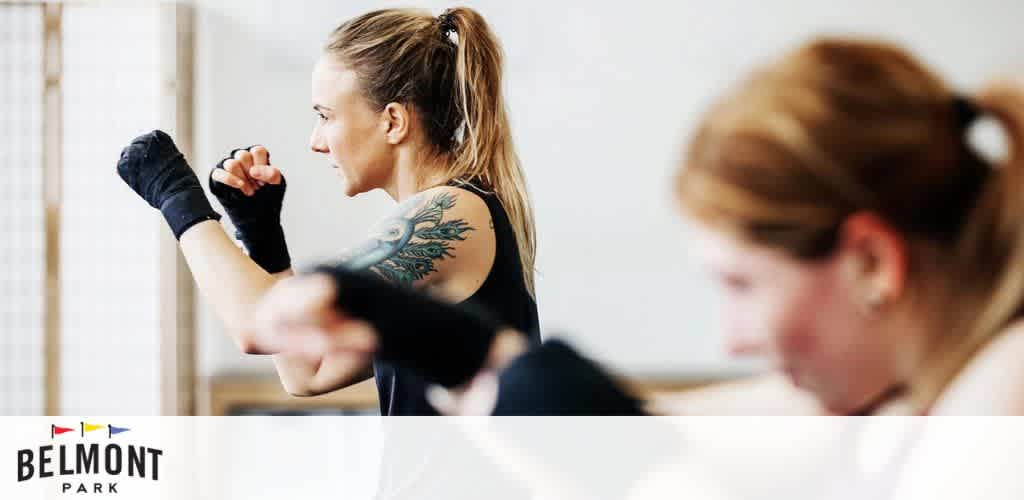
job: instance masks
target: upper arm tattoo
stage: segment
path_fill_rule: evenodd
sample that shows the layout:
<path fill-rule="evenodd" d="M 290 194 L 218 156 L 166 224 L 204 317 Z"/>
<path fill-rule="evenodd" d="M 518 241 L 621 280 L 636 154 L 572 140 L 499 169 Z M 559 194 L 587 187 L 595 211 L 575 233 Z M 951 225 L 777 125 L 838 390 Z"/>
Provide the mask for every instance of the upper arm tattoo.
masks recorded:
<path fill-rule="evenodd" d="M 428 202 L 423 203 L 424 195 L 418 195 L 399 206 L 398 215 L 385 220 L 379 227 L 379 231 L 365 244 L 355 249 L 343 260 L 343 264 L 354 269 L 368 269 L 392 282 L 406 286 L 436 271 L 435 263 L 446 258 L 454 258 L 452 242 L 466 240 L 466 232 L 475 230 L 463 219 L 444 220 L 444 213 L 455 206 L 457 197 L 448 191 L 435 194 Z M 420 207 L 413 211 L 414 206 Z"/>

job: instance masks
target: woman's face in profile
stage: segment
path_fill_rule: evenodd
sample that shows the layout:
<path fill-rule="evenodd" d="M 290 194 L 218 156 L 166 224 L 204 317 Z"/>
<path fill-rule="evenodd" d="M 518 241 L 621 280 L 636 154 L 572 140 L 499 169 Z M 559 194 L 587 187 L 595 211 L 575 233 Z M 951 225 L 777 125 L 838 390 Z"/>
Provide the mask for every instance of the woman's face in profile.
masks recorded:
<path fill-rule="evenodd" d="M 351 196 L 385 186 L 390 176 L 393 163 L 392 150 L 387 141 L 388 125 L 381 113 L 373 109 L 361 93 L 356 73 L 328 55 L 324 55 L 318 61 L 312 74 L 312 98 L 316 123 L 310 139 L 310 146 L 313 151 L 325 154 L 331 165 L 346 182 L 346 195 Z"/>
<path fill-rule="evenodd" d="M 888 347 L 875 319 L 865 311 L 863 302 L 844 270 L 843 249 L 837 249 L 834 255 L 817 260 L 798 260 L 778 250 L 752 244 L 695 221 L 689 221 L 696 255 L 702 268 L 709 271 L 720 292 L 722 317 L 720 321 L 730 354 L 737 356 L 754 356 L 766 359 L 795 385 L 814 394 L 828 410 L 838 413 L 852 412 L 871 402 L 879 393 L 892 385 L 887 369 Z"/>

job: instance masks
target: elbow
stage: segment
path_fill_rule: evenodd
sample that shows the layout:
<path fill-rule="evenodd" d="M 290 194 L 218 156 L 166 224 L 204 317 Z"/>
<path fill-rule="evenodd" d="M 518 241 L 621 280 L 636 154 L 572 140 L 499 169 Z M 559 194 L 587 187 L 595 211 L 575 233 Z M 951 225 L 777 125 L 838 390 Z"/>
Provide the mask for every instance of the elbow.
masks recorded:
<path fill-rule="evenodd" d="M 306 398 L 316 396 L 319 394 L 312 391 L 306 390 L 297 390 L 294 389 L 290 390 L 285 390 L 290 396 L 298 398 Z"/>
<path fill-rule="evenodd" d="M 263 346 L 250 334 L 236 331 L 232 337 L 240 351 L 248 355 L 257 355 L 274 354 L 270 352 Z"/>
<path fill-rule="evenodd" d="M 260 355 L 273 354 L 277 351 L 272 349 L 269 341 L 271 339 L 258 333 L 258 325 L 251 320 L 252 313 L 240 310 L 230 314 L 221 314 L 219 319 L 222 333 L 231 340 L 240 352 L 249 355 Z"/>
<path fill-rule="evenodd" d="M 316 391 L 308 385 L 296 383 L 297 382 L 281 379 L 282 386 L 288 394 L 294 397 L 305 398 L 315 396 L 320 394 L 320 392 Z"/>
<path fill-rule="evenodd" d="M 283 389 L 291 396 L 303 398 L 315 396 L 322 394 L 327 391 L 322 390 L 317 384 L 316 371 L 319 370 L 319 362 L 312 374 L 298 374 L 287 370 L 282 371 L 280 365 L 278 367 L 278 374 Z"/>
<path fill-rule="evenodd" d="M 264 354 L 259 348 L 256 344 L 247 339 L 237 339 L 236 343 L 241 351 L 245 354 L 250 355 L 257 355 Z"/>

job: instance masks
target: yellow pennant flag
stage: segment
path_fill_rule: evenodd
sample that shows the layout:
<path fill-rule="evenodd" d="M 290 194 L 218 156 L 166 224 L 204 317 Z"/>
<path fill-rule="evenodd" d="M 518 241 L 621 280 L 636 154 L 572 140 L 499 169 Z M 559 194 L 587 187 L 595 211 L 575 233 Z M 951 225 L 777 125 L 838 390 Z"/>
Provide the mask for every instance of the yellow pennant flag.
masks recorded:
<path fill-rule="evenodd" d="M 104 425 L 95 425 L 83 422 L 82 421 L 83 431 L 84 432 L 89 432 L 102 429 L 104 429 L 107 427 Z"/>

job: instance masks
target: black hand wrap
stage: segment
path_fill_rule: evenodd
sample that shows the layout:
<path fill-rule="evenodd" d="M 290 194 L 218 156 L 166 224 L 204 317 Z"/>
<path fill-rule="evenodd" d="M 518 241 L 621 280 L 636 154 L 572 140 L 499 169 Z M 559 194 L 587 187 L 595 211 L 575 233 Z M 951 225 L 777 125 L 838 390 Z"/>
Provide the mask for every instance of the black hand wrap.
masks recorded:
<path fill-rule="evenodd" d="M 291 262 L 280 220 L 281 211 L 286 188 L 286 180 L 282 174 L 280 184 L 266 184 L 258 188 L 252 196 L 247 196 L 236 188 L 214 180 L 212 176 L 215 169 L 223 169 L 224 162 L 233 158 L 235 153 L 242 150 L 250 151 L 253 146 L 233 150 L 229 156 L 220 161 L 210 174 L 209 187 L 212 194 L 217 197 L 236 229 L 235 236 L 245 247 L 251 259 L 267 272 L 274 273 L 283 271 L 291 267 Z"/>
<path fill-rule="evenodd" d="M 353 271 L 341 266 L 324 267 L 315 270 L 333 277 L 337 287 L 337 304 L 340 311 L 347 315 L 367 321 L 374 326 L 378 337 L 377 359 L 402 365 L 418 372 L 425 380 L 448 387 L 453 387 L 469 381 L 483 366 L 499 324 L 483 311 L 464 305 L 448 304 L 413 290 L 396 286 L 368 272 Z"/>
<path fill-rule="evenodd" d="M 177 240 L 188 229 L 197 223 L 209 220 L 220 220 L 220 215 L 211 207 L 198 179 L 170 137 L 164 132 L 157 130 L 136 138 L 123 150 L 117 165 L 118 174 L 131 188 L 151 205 L 161 211 Z"/>
<path fill-rule="evenodd" d="M 637 416 L 645 414 L 639 401 L 626 393 L 596 364 L 580 355 L 562 341 L 552 340 L 523 354 L 511 362 L 499 376 L 499 395 L 493 415 L 564 415 L 577 416 L 600 415 Z"/>

